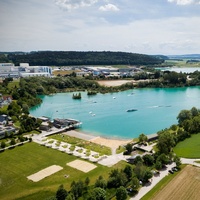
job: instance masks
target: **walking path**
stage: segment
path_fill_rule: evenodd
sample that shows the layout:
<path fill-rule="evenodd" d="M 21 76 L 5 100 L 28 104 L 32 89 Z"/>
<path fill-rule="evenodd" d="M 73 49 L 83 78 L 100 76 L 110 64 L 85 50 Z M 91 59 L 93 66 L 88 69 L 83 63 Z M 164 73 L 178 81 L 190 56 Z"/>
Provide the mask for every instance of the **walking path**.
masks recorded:
<path fill-rule="evenodd" d="M 200 159 L 193 159 L 181 158 L 181 162 L 184 164 L 190 164 L 195 166 L 200 167 Z M 198 163 L 194 161 L 199 161 L 199 163 Z"/>

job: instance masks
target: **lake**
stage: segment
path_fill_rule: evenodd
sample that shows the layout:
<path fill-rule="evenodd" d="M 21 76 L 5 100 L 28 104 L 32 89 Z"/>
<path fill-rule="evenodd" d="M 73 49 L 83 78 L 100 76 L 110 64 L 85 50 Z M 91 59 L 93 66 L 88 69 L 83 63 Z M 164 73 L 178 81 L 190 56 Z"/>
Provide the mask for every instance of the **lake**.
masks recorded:
<path fill-rule="evenodd" d="M 192 73 L 196 71 L 200 71 L 200 68 L 198 67 L 168 67 L 164 68 L 154 68 L 162 71 L 173 71 L 178 73 L 182 73 L 180 72 L 185 73 Z"/>
<path fill-rule="evenodd" d="M 82 98 L 81 100 L 76 100 L 72 99 L 72 93 L 60 93 L 53 95 L 45 96 L 41 96 L 43 103 L 30 109 L 30 114 L 36 117 L 43 116 L 47 116 L 52 119 L 57 118 L 75 118 L 83 123 L 80 129 L 82 132 L 94 135 L 107 137 L 128 138 L 137 138 L 141 133 L 148 134 L 156 133 L 158 131 L 169 127 L 173 124 L 177 124 L 177 120 L 176 118 L 181 110 L 186 109 L 190 109 L 194 107 L 200 108 L 200 87 L 185 87 L 183 88 L 149 88 L 129 90 L 117 93 L 102 94 L 98 94 L 94 96 L 88 96 L 86 92 L 81 92 Z M 128 109 L 137 109 L 137 111 L 127 112 Z"/>

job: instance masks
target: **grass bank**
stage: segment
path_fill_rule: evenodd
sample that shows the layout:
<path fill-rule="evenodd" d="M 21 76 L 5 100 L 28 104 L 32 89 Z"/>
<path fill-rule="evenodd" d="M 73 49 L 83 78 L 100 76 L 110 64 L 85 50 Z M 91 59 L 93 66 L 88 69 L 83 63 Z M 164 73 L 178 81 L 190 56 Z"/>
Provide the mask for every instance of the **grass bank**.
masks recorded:
<path fill-rule="evenodd" d="M 190 138 L 186 139 L 183 141 L 178 143 L 174 149 L 174 152 L 178 155 L 176 156 L 187 158 L 200 158 L 200 133 L 196 134 L 193 134 Z"/>

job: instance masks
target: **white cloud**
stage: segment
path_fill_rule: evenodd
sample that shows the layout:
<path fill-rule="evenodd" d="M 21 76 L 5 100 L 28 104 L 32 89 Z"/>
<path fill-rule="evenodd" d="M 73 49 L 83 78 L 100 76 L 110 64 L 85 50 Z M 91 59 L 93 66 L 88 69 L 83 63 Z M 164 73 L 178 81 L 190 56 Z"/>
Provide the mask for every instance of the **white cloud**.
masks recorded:
<path fill-rule="evenodd" d="M 99 9 L 101 11 L 119 11 L 119 8 L 113 4 L 107 4 L 103 6 L 100 6 Z"/>
<path fill-rule="evenodd" d="M 198 0 L 168 0 L 168 2 L 172 3 L 176 3 L 178 5 L 185 5 L 196 4 L 200 4 L 200 1 Z"/>
<path fill-rule="evenodd" d="M 75 9 L 77 9 L 83 7 L 87 7 L 92 5 L 98 2 L 98 0 L 55 0 L 56 5 L 58 5 L 60 7 L 69 11 Z"/>

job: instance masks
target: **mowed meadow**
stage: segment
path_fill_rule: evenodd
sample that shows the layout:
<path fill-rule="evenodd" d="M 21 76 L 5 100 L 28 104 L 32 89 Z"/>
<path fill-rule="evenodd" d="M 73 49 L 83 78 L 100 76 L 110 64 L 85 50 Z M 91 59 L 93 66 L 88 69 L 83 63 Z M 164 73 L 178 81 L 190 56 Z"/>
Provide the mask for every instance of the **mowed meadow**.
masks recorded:
<path fill-rule="evenodd" d="M 111 169 L 113 169 L 94 163 L 97 167 L 93 170 L 87 173 L 82 172 L 66 165 L 67 163 L 80 158 L 49 148 L 40 145 L 32 142 L 21 146 L 15 147 L 14 149 L 10 149 L 0 153 L 0 200 L 7 200 L 18 199 L 22 200 L 29 199 L 46 199 L 54 195 L 61 184 L 65 185 L 64 186 L 68 191 L 73 180 L 77 181 L 81 180 L 84 181 L 86 177 L 90 177 L 90 182 L 92 185 L 101 174 L 105 178 L 107 178 Z M 45 178 L 38 182 L 33 182 L 27 179 L 27 177 L 51 165 L 58 165 L 64 168 L 62 170 L 50 176 Z M 119 162 L 118 168 L 120 164 Z M 66 178 L 66 174 L 68 177 Z"/>
<path fill-rule="evenodd" d="M 186 139 L 185 140 L 178 143 L 174 149 L 174 153 L 175 152 L 177 156 L 185 158 L 200 158 L 200 133 L 196 134 L 191 135 L 191 137 Z"/>

